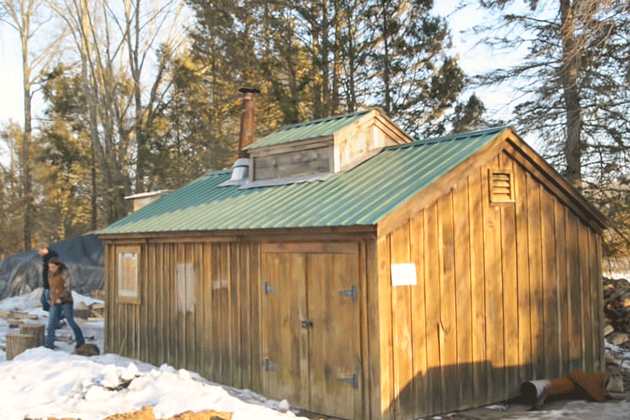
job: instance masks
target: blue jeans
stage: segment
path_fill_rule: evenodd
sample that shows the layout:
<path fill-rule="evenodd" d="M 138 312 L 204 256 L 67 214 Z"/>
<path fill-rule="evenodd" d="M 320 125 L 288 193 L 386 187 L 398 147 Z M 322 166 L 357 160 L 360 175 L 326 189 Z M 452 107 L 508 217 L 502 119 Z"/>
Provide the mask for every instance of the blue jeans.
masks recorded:
<path fill-rule="evenodd" d="M 56 326 L 59 321 L 58 315 L 61 314 L 66 320 L 73 331 L 75 338 L 76 348 L 85 343 L 84 338 L 81 330 L 77 323 L 75 322 L 73 314 L 73 305 L 70 301 L 69 303 L 57 304 L 51 305 L 45 340 L 44 346 L 51 349 L 54 347 Z"/>
<path fill-rule="evenodd" d="M 50 310 L 50 307 L 51 293 L 49 288 L 44 288 L 40 297 L 40 302 L 42 306 L 43 310 L 48 311 Z M 59 312 L 57 315 L 57 325 L 56 325 L 58 328 L 62 326 L 61 321 L 62 318 L 63 320 L 63 315 Z"/>

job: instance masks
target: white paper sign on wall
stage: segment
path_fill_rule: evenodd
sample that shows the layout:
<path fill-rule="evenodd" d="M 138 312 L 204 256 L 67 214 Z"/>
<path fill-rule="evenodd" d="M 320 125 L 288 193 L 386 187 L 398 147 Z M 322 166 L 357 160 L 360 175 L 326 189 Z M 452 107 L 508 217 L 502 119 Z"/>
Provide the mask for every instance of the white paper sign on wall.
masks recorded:
<path fill-rule="evenodd" d="M 401 264 L 391 264 L 391 272 L 392 286 L 400 286 L 417 285 L 416 268 L 414 263 L 405 263 Z"/>

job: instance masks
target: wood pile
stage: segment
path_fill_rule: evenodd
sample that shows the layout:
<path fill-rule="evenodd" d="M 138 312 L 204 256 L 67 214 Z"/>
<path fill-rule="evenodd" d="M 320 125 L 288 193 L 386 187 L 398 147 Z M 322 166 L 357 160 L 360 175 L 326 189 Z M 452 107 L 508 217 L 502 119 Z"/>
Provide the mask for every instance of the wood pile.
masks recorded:
<path fill-rule="evenodd" d="M 630 341 L 630 281 L 623 279 L 611 279 L 603 278 L 604 313 L 606 323 L 604 333 L 610 343 L 620 346 Z"/>
<path fill-rule="evenodd" d="M 603 292 L 605 323 L 604 328 L 604 334 L 606 341 L 623 349 L 630 349 L 630 281 L 623 279 L 613 279 L 603 278 Z M 612 384 L 621 392 L 630 389 L 630 372 L 626 369 L 622 367 L 625 361 L 625 356 L 616 354 L 613 352 L 607 352 L 606 357 L 606 371 L 610 375 Z"/>
<path fill-rule="evenodd" d="M 38 319 L 37 315 L 28 314 L 24 312 L 14 310 L 12 311 L 0 311 L 0 317 L 6 320 L 10 328 L 17 328 L 26 322 Z"/>
<path fill-rule="evenodd" d="M 93 303 L 89 305 L 89 306 L 82 302 L 80 302 L 74 309 L 74 314 L 75 318 L 83 319 L 92 322 L 100 322 L 104 321 L 105 303 Z"/>

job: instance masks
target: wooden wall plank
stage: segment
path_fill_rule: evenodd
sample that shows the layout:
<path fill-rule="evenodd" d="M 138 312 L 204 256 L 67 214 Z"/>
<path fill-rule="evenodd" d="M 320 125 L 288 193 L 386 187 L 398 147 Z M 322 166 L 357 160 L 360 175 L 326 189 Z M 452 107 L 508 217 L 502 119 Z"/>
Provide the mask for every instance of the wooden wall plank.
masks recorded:
<path fill-rule="evenodd" d="M 240 321 L 240 336 L 239 340 L 241 347 L 238 358 L 238 366 L 240 370 L 240 388 L 251 388 L 251 378 L 253 362 L 252 357 L 252 339 L 251 330 L 252 324 L 251 307 L 250 302 L 252 302 L 251 287 L 249 283 L 250 277 L 250 257 L 249 259 L 250 250 L 248 244 L 242 243 L 237 243 L 239 263 L 238 267 L 239 287 L 239 302 L 238 317 Z"/>
<path fill-rule="evenodd" d="M 203 375 L 205 357 L 204 344 L 205 326 L 204 328 L 205 290 L 206 281 L 203 260 L 204 262 L 204 243 L 193 243 L 196 278 L 195 293 L 195 303 L 193 335 L 194 339 L 194 356 L 196 362 L 194 368 L 196 372 Z"/>
<path fill-rule="evenodd" d="M 555 219 L 554 198 L 545 190 L 541 188 L 541 224 L 543 290 L 543 313 L 544 333 L 545 363 L 545 377 L 550 378 L 556 378 L 560 376 L 560 357 L 558 319 L 558 279 L 556 275 L 556 253 L 557 247 L 555 237 Z"/>
<path fill-rule="evenodd" d="M 474 377 L 473 366 L 474 362 L 473 351 L 473 324 L 471 274 L 471 242 L 468 179 L 464 179 L 453 192 L 454 240 L 455 265 L 454 269 L 456 318 L 457 332 L 457 375 L 458 399 L 460 407 L 468 407 L 472 405 L 474 400 L 474 390 L 471 384 Z"/>
<path fill-rule="evenodd" d="M 390 420 L 395 418 L 395 410 L 394 403 L 395 399 L 394 390 L 394 377 L 392 331 L 392 292 L 390 272 L 390 236 L 386 236 L 377 239 L 378 257 L 378 293 L 379 309 L 378 313 L 379 321 L 378 329 L 379 333 L 380 359 L 376 366 L 380 366 L 380 391 L 378 396 L 381 413 L 379 417 L 385 420 Z"/>
<path fill-rule="evenodd" d="M 470 248 L 471 282 L 472 343 L 473 359 L 473 378 L 472 383 L 475 401 L 486 404 L 491 402 L 489 391 L 488 377 L 490 368 L 487 356 L 488 351 L 487 346 L 486 333 L 487 329 L 485 289 L 484 242 L 483 202 L 484 198 L 482 180 L 483 170 L 477 170 L 468 177 L 469 201 Z"/>
<path fill-rule="evenodd" d="M 168 363 L 175 367 L 179 367 L 177 334 L 178 330 L 178 314 L 176 310 L 175 289 L 174 266 L 176 262 L 176 245 L 172 244 L 168 244 L 165 248 L 165 292 L 165 301 L 167 305 L 165 316 L 167 320 L 167 333 L 166 333 L 168 349 Z"/>
<path fill-rule="evenodd" d="M 221 262 L 222 256 L 220 243 L 212 243 L 212 264 L 211 268 L 212 278 L 211 285 L 212 303 L 211 305 L 212 309 L 211 313 L 212 321 L 212 351 L 213 355 L 212 360 L 212 371 L 214 380 L 222 383 L 223 379 L 222 360 L 222 342 L 225 338 L 222 333 L 222 324 L 226 323 L 222 315 L 222 302 L 221 295 L 225 293 L 221 275 Z"/>
<path fill-rule="evenodd" d="M 370 398 L 371 385 L 370 368 L 370 343 L 372 336 L 370 336 L 370 324 L 368 312 L 369 307 L 371 312 L 375 309 L 369 306 L 368 295 L 368 280 L 367 245 L 366 241 L 361 241 L 358 245 L 359 252 L 358 257 L 358 294 L 360 317 L 359 321 L 360 325 L 360 363 L 359 390 L 360 390 L 356 404 L 358 412 L 357 417 L 368 420 L 372 418 Z"/>
<path fill-rule="evenodd" d="M 229 305 L 230 301 L 231 285 L 229 274 L 230 261 L 229 256 L 229 244 L 219 244 L 220 257 L 216 260 L 219 267 L 218 276 L 214 287 L 218 297 L 218 303 L 217 308 L 219 313 L 218 317 L 219 321 L 219 351 L 221 380 L 222 383 L 230 383 L 232 377 L 231 372 L 231 325 L 232 323 Z"/>
<path fill-rule="evenodd" d="M 396 409 L 396 418 L 412 418 L 415 411 L 415 402 L 413 384 L 413 373 L 412 330 L 412 319 L 410 290 L 412 286 L 392 286 L 392 323 L 393 345 L 394 381 L 394 390 Z M 410 262 L 410 251 L 409 224 L 405 224 L 391 234 L 390 245 L 391 264 L 404 264 Z"/>
<path fill-rule="evenodd" d="M 186 243 L 179 243 L 175 245 L 174 256 L 174 264 L 171 270 L 173 270 L 173 297 L 176 328 L 173 338 L 175 344 L 176 358 L 177 363 L 176 367 L 181 368 L 187 365 L 186 336 L 186 316 L 185 303 L 180 303 L 184 298 L 181 294 L 181 288 L 186 286 L 181 284 L 183 278 L 177 278 L 175 267 L 180 264 L 186 263 Z"/>
<path fill-rule="evenodd" d="M 501 229 L 500 206 L 490 205 L 488 180 L 487 176 L 482 176 L 482 189 L 484 196 L 483 203 L 485 272 L 486 312 L 487 323 L 486 328 L 486 335 L 488 339 L 487 355 L 490 366 L 490 371 L 487 377 L 491 400 L 497 401 L 504 398 L 506 388 L 505 363 L 503 296 L 501 239 Z M 498 167 L 498 160 L 492 167 Z"/>
<path fill-rule="evenodd" d="M 590 306 L 591 310 L 590 317 L 590 323 L 592 330 L 590 336 L 592 349 L 593 353 L 591 359 L 588 361 L 590 365 L 588 369 L 589 372 L 598 372 L 600 353 L 602 351 L 600 341 L 602 341 L 602 321 L 599 314 L 603 312 L 603 302 L 600 302 L 600 297 L 598 291 L 598 284 L 602 284 L 602 279 L 597 268 L 597 262 L 598 252 L 596 242 L 597 238 L 595 233 L 588 229 L 587 234 L 589 254 L 588 264 L 590 293 Z"/>
<path fill-rule="evenodd" d="M 381 331 L 381 318 L 380 314 L 383 310 L 383 306 L 380 301 L 381 291 L 379 276 L 380 264 L 379 248 L 376 240 L 370 240 L 366 242 L 366 255 L 365 259 L 366 269 L 366 282 L 367 308 L 369 308 L 365 315 L 367 322 L 367 333 L 364 340 L 367 340 L 368 348 L 367 392 L 365 394 L 369 408 L 369 418 L 374 420 L 380 419 L 382 414 L 388 408 L 384 405 L 384 399 L 381 395 L 383 388 L 381 381 L 383 370 L 381 362 L 384 357 L 381 353 L 388 350 L 381 348 L 381 344 L 386 341 L 386 337 L 383 336 L 387 331 Z"/>
<path fill-rule="evenodd" d="M 243 380 L 242 382 L 243 371 L 241 363 L 243 354 L 243 344 L 241 335 L 243 325 L 241 317 L 241 312 L 240 303 L 242 294 L 240 269 L 241 263 L 238 243 L 233 243 L 229 245 L 230 258 L 229 273 L 231 286 L 229 303 L 231 316 L 230 335 L 230 354 L 231 374 L 230 385 L 243 389 Z"/>
<path fill-rule="evenodd" d="M 596 255 L 595 273 L 597 293 L 597 301 L 596 305 L 598 309 L 597 313 L 598 319 L 596 326 L 600 328 L 595 337 L 598 341 L 599 347 L 598 356 L 596 359 L 596 364 L 594 367 L 594 371 L 600 373 L 605 372 L 605 348 L 603 332 L 604 321 L 603 304 L 603 296 L 602 253 L 602 247 L 601 236 L 594 234 L 596 249 L 595 251 Z"/>
<path fill-rule="evenodd" d="M 105 250 L 105 273 L 107 281 L 105 281 L 105 293 L 106 303 L 104 316 L 105 320 L 104 343 L 103 353 L 114 352 L 113 338 L 116 332 L 116 328 L 113 317 L 114 310 L 112 310 L 115 306 L 115 300 L 114 291 L 117 287 L 117 277 L 115 273 L 114 266 L 116 262 L 113 251 L 114 247 L 113 243 L 105 242 L 104 248 Z"/>
<path fill-rule="evenodd" d="M 529 265 L 528 202 L 527 179 L 526 172 L 519 165 L 514 165 L 515 208 L 517 244 L 516 255 L 517 264 L 518 300 L 518 349 L 520 369 L 519 376 L 519 383 L 530 380 L 533 378 L 531 321 L 531 293 L 529 275 L 530 270 Z"/>
<path fill-rule="evenodd" d="M 159 362 L 156 357 L 156 350 L 158 333 L 157 328 L 157 302 L 156 298 L 157 282 L 155 274 L 156 270 L 156 244 L 146 244 L 144 247 L 147 259 L 147 265 L 145 283 L 145 289 L 149 290 L 146 303 L 146 310 L 143 317 L 146 317 L 146 322 L 148 326 L 146 338 L 144 345 L 146 349 L 147 361 L 157 366 Z"/>
<path fill-rule="evenodd" d="M 504 327 L 505 371 L 505 381 L 504 399 L 518 391 L 519 387 L 519 356 L 518 351 L 510 350 L 519 348 L 518 298 L 516 226 L 516 210 L 514 202 L 495 203 L 500 209 L 501 258 L 503 297 Z M 501 154 L 499 160 L 501 169 L 506 170 L 513 176 L 515 168 L 512 160 L 505 154 Z M 514 185 L 514 179 L 511 184 Z"/>
<path fill-rule="evenodd" d="M 583 368 L 581 360 L 582 354 L 582 319 L 581 321 L 582 306 L 580 284 L 580 262 L 578 238 L 578 227 L 579 221 L 572 214 L 568 213 L 566 230 L 567 234 L 567 274 L 570 290 L 570 297 L 569 305 L 572 309 L 570 314 L 569 331 L 569 338 L 570 342 L 569 351 L 569 355 L 571 363 L 571 370 Z"/>
<path fill-rule="evenodd" d="M 262 296 L 261 287 L 262 283 L 261 276 L 261 262 L 260 247 L 258 243 L 251 243 L 250 246 L 251 251 L 250 256 L 250 274 L 251 308 L 252 357 L 251 389 L 256 392 L 262 392 L 263 388 L 262 381 L 262 363 L 263 359 L 262 352 L 263 345 L 262 338 L 263 334 L 261 324 L 263 316 L 262 309 Z"/>
<path fill-rule="evenodd" d="M 439 259 L 441 272 L 439 277 L 440 293 L 440 358 L 442 369 L 442 378 L 444 386 L 442 390 L 442 400 L 446 407 L 459 407 L 458 393 L 452 391 L 452 387 L 459 382 L 457 374 L 457 328 L 455 292 L 455 248 L 453 207 L 451 191 L 438 201 Z"/>
<path fill-rule="evenodd" d="M 592 302 L 590 282 L 592 278 L 589 268 L 589 264 L 590 254 L 588 236 L 588 228 L 579 222 L 578 227 L 578 237 L 580 261 L 580 274 L 579 272 L 582 306 L 582 335 L 581 339 L 582 343 L 582 369 L 585 371 L 590 371 L 591 365 L 591 361 L 593 358 L 592 336 L 593 332 L 592 317 Z"/>
<path fill-rule="evenodd" d="M 204 357 L 203 368 L 204 376 L 214 380 L 214 360 L 215 356 L 214 349 L 214 345 L 215 339 L 214 334 L 215 330 L 213 314 L 214 309 L 213 302 L 212 288 L 214 263 L 213 260 L 213 247 L 212 243 L 203 243 L 203 270 L 204 274 L 203 301 L 203 319 L 204 329 L 200 332 L 203 336 L 203 341 Z"/>
<path fill-rule="evenodd" d="M 567 263 L 566 240 L 566 215 L 567 209 L 555 200 L 555 226 L 556 248 L 556 263 L 558 268 L 556 273 L 558 280 L 558 299 L 557 303 L 558 319 L 558 330 L 560 351 L 559 360 L 560 372 L 563 376 L 570 373 L 570 359 L 569 355 L 570 339 L 569 335 L 570 315 L 572 309 L 569 305 L 570 299 L 569 293 L 570 293 L 566 267 Z"/>
<path fill-rule="evenodd" d="M 531 318 L 531 326 L 533 369 L 533 379 L 545 379 L 545 360 L 543 302 L 544 275 L 542 268 L 541 212 L 540 193 L 540 185 L 527 173 L 528 221 L 528 233 L 530 280 Z"/>
<path fill-rule="evenodd" d="M 165 264 L 164 259 L 164 245 L 159 243 L 156 247 L 156 265 L 155 274 L 157 307 L 156 318 L 159 337 L 161 342 L 160 345 L 155 348 L 156 357 L 163 362 L 167 359 L 165 345 L 166 340 L 165 321 L 165 311 L 164 309 L 166 304 L 164 294 L 165 289 L 164 272 L 164 268 Z"/>
<path fill-rule="evenodd" d="M 425 402 L 427 412 L 442 412 L 444 383 L 442 381 L 442 372 L 440 356 L 440 304 L 440 279 L 439 250 L 438 219 L 438 210 L 437 201 L 426 209 L 424 225 L 425 273 L 424 277 L 428 280 L 425 283 L 426 332 L 427 348 L 427 385 L 429 395 Z"/>
<path fill-rule="evenodd" d="M 424 211 L 421 211 L 418 215 L 410 220 L 410 231 L 409 235 L 410 243 L 410 255 L 411 261 L 416 265 L 417 281 L 417 285 L 411 287 L 412 291 L 411 295 L 412 325 L 412 346 L 414 381 L 413 386 L 416 415 L 421 415 L 426 412 L 425 402 L 431 397 L 427 389 L 427 351 L 426 328 L 425 263 L 424 232 Z"/>

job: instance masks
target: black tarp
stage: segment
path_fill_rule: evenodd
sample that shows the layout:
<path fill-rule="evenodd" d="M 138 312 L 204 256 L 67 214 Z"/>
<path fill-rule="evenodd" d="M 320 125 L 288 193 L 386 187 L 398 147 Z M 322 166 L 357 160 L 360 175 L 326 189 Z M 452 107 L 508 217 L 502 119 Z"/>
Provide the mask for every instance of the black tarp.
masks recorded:
<path fill-rule="evenodd" d="M 93 290 L 102 290 L 104 286 L 104 248 L 102 242 L 92 233 L 51 244 L 50 248 L 57 252 L 62 260 L 68 267 L 72 278 L 73 290 L 78 293 L 89 296 Z M 42 260 L 36 249 L 8 256 L 0 262 L 0 300 L 9 297 L 24 294 L 42 286 L 41 276 L 42 266 Z"/>

